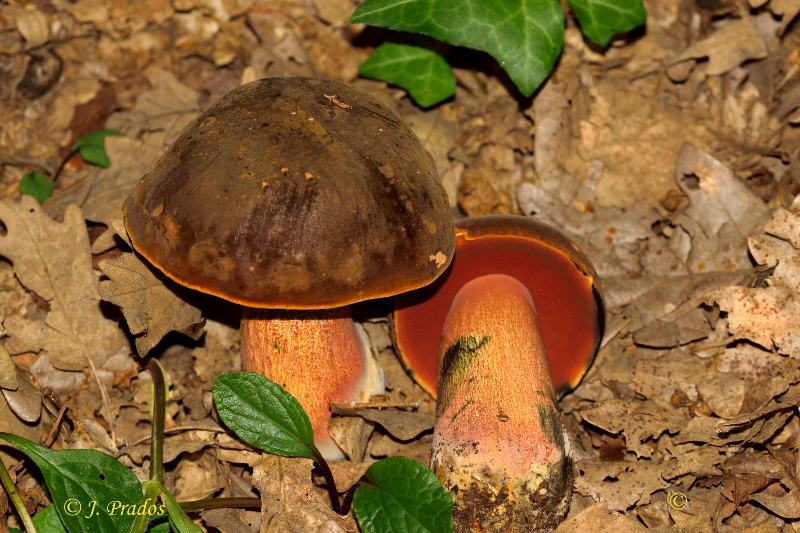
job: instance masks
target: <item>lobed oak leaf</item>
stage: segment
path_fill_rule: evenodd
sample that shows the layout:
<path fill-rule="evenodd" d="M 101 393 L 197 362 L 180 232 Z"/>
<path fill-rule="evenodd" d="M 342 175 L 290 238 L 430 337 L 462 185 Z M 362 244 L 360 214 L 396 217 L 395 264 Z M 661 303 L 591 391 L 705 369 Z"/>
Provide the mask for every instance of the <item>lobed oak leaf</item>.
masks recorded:
<path fill-rule="evenodd" d="M 797 247 L 800 240 L 800 197 L 797 197 L 789 209 L 779 208 L 766 225 L 764 230 L 774 236 L 762 234 L 749 237 L 750 252 L 760 265 L 774 268 L 764 287 L 745 287 L 731 286 L 711 291 L 707 297 L 707 302 L 716 302 L 720 309 L 728 313 L 728 328 L 736 339 L 747 339 L 769 350 L 800 359 L 800 338 L 797 333 L 800 322 L 800 251 Z"/>
<path fill-rule="evenodd" d="M 110 279 L 100 282 L 98 289 L 102 298 L 116 305 L 121 309 L 131 331 L 136 337 L 135 343 L 139 355 L 143 357 L 170 331 L 177 331 L 197 341 L 202 334 L 204 323 L 200 309 L 184 300 L 180 294 L 183 289 L 132 253 L 123 253 L 116 258 L 99 261 L 99 268 Z"/>
<path fill-rule="evenodd" d="M 64 370 L 83 370 L 88 360 L 99 366 L 122 349 L 125 343 L 116 321 L 103 315 L 96 286 L 96 277 L 92 270 L 90 247 L 85 222 L 79 207 L 71 205 L 66 209 L 63 223 L 57 223 L 47 216 L 33 196 L 23 195 L 21 202 L 8 199 L 0 201 L 0 219 L 7 229 L 6 235 L 0 237 L 0 254 L 12 262 L 15 275 L 24 286 L 47 302 L 50 308 L 45 318 L 42 330 L 43 345 L 54 367 Z"/>

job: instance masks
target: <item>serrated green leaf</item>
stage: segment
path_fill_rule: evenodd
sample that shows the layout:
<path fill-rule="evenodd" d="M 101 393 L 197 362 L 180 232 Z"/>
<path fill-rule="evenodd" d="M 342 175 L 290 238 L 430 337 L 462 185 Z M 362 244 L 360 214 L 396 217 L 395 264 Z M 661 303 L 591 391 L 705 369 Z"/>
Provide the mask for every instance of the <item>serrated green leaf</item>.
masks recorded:
<path fill-rule="evenodd" d="M 111 164 L 105 151 L 104 140 L 106 136 L 123 136 L 121 132 L 114 130 L 104 129 L 99 131 L 83 136 L 77 140 L 72 149 L 73 151 L 78 150 L 85 162 L 106 168 Z"/>
<path fill-rule="evenodd" d="M 572 7 L 580 23 L 582 31 L 587 38 L 601 46 L 606 46 L 614 35 L 625 33 L 645 23 L 647 15 L 646 11 L 641 0 L 568 0 L 568 4 Z"/>
<path fill-rule="evenodd" d="M 181 508 L 173 496 L 162 486 L 161 489 L 165 497 L 166 506 L 169 516 L 169 522 L 172 528 L 179 533 L 202 533 L 202 529 L 193 522 Z"/>
<path fill-rule="evenodd" d="M 134 521 L 136 506 L 140 504 L 143 497 L 140 483 L 135 475 L 115 459 L 99 451 L 86 449 L 76 450 L 51 450 L 18 436 L 0 432 L 0 438 L 9 442 L 26 454 L 39 467 L 58 514 L 68 533 L 100 533 L 122 531 L 129 531 Z"/>
<path fill-rule="evenodd" d="M 33 171 L 22 176 L 20 180 L 19 186 L 21 194 L 27 194 L 32 196 L 38 201 L 40 205 L 52 195 L 53 187 L 48 178 L 38 171 Z"/>
<path fill-rule="evenodd" d="M 223 422 L 244 441 L 263 450 L 282 456 L 298 456 L 316 460 L 315 452 L 319 454 L 313 443 L 313 432 L 309 418 L 298 401 L 281 387 L 265 377 L 255 373 L 227 373 L 218 377 L 212 388 L 214 402 L 218 413 Z"/>
<path fill-rule="evenodd" d="M 431 471 L 423 465 L 410 459 L 398 456 L 385 459 L 370 466 L 364 476 L 375 485 L 363 484 L 356 490 L 353 500 L 353 510 L 359 525 L 365 533 L 449 533 L 453 531 L 453 502 L 451 497 Z"/>
<path fill-rule="evenodd" d="M 435 52 L 423 47 L 394 43 L 384 43 L 378 47 L 366 61 L 359 68 L 360 75 L 379 79 L 406 89 L 419 106 L 428 107 L 451 97 L 455 93 L 456 80 L 451 68 L 444 58 Z"/>
<path fill-rule="evenodd" d="M 476 0 L 366 0 L 353 14 L 350 21 L 398 30 L 424 34 L 444 42 L 487 52 L 497 60 L 524 96 L 530 96 L 542 82 L 552 69 L 563 45 L 564 29 L 563 12 L 558 0 L 510 0 L 498 1 Z"/>
<path fill-rule="evenodd" d="M 67 533 L 66 529 L 59 518 L 54 505 L 51 504 L 31 518 L 33 523 L 39 533 Z M 24 532 L 12 527 L 9 527 L 9 533 L 22 533 Z"/>

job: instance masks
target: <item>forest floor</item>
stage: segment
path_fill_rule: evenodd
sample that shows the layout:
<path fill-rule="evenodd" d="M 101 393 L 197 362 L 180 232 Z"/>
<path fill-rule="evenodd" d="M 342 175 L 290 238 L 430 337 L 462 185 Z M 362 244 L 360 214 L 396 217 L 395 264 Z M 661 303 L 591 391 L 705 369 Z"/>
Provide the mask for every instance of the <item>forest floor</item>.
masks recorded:
<path fill-rule="evenodd" d="M 557 532 L 796 532 L 800 518 L 800 416 L 800 206 L 791 207 L 800 184 L 800 27 L 791 21 L 800 9 L 798 0 L 646 1 L 648 26 L 602 50 L 587 44 L 571 20 L 556 69 L 532 98 L 521 97 L 489 56 L 467 50 L 450 51 L 458 83 L 453 99 L 422 110 L 401 89 L 358 76 L 358 67 L 387 34 L 348 22 L 357 2 L 349 0 L 144 0 L 0 2 L 0 257 L 0 430 L 38 441 L 51 430 L 58 408 L 39 394 L 46 387 L 70 401 L 73 420 L 63 425 L 56 448 L 90 447 L 115 455 L 143 479 L 147 477 L 150 381 L 137 350 L 158 357 L 169 373 L 171 388 L 167 425 L 166 484 L 179 501 L 220 495 L 259 496 L 252 482 L 261 454 L 222 430 L 212 411 L 211 384 L 220 373 L 239 369 L 239 308 L 214 299 L 198 306 L 206 321 L 203 336 L 185 316 L 182 326 L 200 338 L 193 340 L 166 326 L 139 334 L 98 294 L 99 262 L 129 251 L 114 229 L 126 197 L 186 125 L 217 99 L 244 82 L 276 76 L 309 76 L 338 79 L 365 89 L 393 107 L 410 124 L 434 159 L 456 217 L 493 213 L 529 215 L 560 229 L 580 246 L 596 267 L 605 293 L 607 312 L 604 345 L 580 386 L 560 401 L 575 460 L 575 489 L 569 515 Z M 285 508 L 196 515 L 198 525 L 224 532 L 259 531 L 263 520 L 291 516 L 297 531 L 318 527 L 325 519 L 303 502 L 301 481 L 276 478 L 260 489 L 285 492 Z M 388 401 L 414 404 L 429 422 L 436 403 L 409 378 L 395 357 L 386 319 L 369 306 L 360 313 L 386 372 Z M 125 135 L 105 139 L 110 166 L 103 169 L 70 157 L 48 201 L 20 203 L 19 180 L 33 169 L 52 177 L 76 139 L 107 127 Z M 376 426 L 353 465 L 337 465 L 337 478 L 357 480 L 366 462 L 401 454 L 429 465 L 432 426 L 423 422 L 414 438 L 397 439 L 393 427 Z M 35 477 L 26 472 L 19 485 L 32 512 L 44 505 Z"/>

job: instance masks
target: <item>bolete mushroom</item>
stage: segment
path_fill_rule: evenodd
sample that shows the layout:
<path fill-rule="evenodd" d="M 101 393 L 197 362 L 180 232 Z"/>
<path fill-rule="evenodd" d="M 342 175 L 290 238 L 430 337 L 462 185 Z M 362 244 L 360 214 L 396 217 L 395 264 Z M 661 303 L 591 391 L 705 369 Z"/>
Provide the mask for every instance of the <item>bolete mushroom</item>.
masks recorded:
<path fill-rule="evenodd" d="M 455 295 L 466 282 L 483 275 L 497 273 L 513 276 L 525 285 L 533 297 L 546 350 L 553 387 L 559 396 L 577 385 L 591 363 L 600 343 L 604 322 L 602 295 L 595 270 L 579 248 L 560 232 L 531 218 L 512 215 L 486 215 L 462 219 L 456 223 L 456 249 L 455 256 L 448 270 L 434 282 L 423 288 L 398 295 L 392 319 L 392 336 L 403 363 L 409 373 L 421 387 L 436 396 L 438 353 L 444 323 Z"/>
<path fill-rule="evenodd" d="M 177 283 L 245 306 L 241 329 L 243 369 L 262 373 L 294 394 L 309 414 L 318 448 L 329 460 L 342 455 L 327 433 L 328 403 L 359 400 L 383 391 L 382 375 L 369 346 L 352 321 L 349 305 L 363 300 L 390 296 L 429 284 L 448 267 L 454 248 L 454 233 L 447 197 L 438 179 L 433 159 L 401 117 L 383 102 L 364 91 L 337 81 L 307 78 L 271 78 L 242 85 L 223 96 L 188 127 L 137 186 L 124 205 L 126 228 L 135 250 Z"/>
<path fill-rule="evenodd" d="M 577 247 L 557 231 L 523 216 L 490 215 L 457 222 L 456 254 L 448 271 L 429 287 L 398 296 L 393 321 L 393 334 L 405 362 L 419 383 L 438 394 L 431 467 L 453 497 L 455 531 L 552 531 L 567 511 L 572 491 L 572 471 L 569 442 L 557 404 L 555 383 L 561 392 L 577 384 L 599 346 L 603 324 L 602 294 L 593 267 Z M 437 374 L 430 372 L 434 360 Z"/>

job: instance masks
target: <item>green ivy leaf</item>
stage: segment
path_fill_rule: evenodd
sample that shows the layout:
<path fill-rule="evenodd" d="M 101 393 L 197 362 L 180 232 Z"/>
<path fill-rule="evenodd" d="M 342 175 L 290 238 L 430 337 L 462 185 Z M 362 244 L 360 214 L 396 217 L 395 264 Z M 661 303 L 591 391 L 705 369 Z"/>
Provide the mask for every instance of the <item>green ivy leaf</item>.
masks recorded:
<path fill-rule="evenodd" d="M 104 140 L 106 136 L 123 136 L 121 132 L 114 130 L 105 129 L 80 137 L 72 148 L 72 151 L 78 150 L 85 162 L 106 168 L 111 164 L 105 151 Z"/>
<path fill-rule="evenodd" d="M 601 46 L 606 46 L 614 35 L 625 33 L 645 23 L 647 15 L 646 11 L 641 0 L 567 0 L 580 22 L 582 31 L 587 38 Z"/>
<path fill-rule="evenodd" d="M 363 484 L 356 490 L 353 501 L 353 509 L 359 525 L 365 533 L 449 533 L 453 531 L 453 500 L 433 473 L 423 465 L 410 459 L 398 456 L 385 459 L 374 464 L 365 472 L 365 477 L 375 485 Z"/>
<path fill-rule="evenodd" d="M 51 504 L 31 518 L 38 532 L 43 533 L 67 533 L 61 521 L 58 516 L 55 505 Z M 24 533 L 16 528 L 9 527 L 9 532 L 12 533 Z"/>
<path fill-rule="evenodd" d="M 181 508 L 173 496 L 162 486 L 161 489 L 165 497 L 166 506 L 169 516 L 169 522 L 172 528 L 179 533 L 202 533 L 202 529 L 193 522 Z"/>
<path fill-rule="evenodd" d="M 38 171 L 33 171 L 22 176 L 20 180 L 19 186 L 21 194 L 27 194 L 33 196 L 41 205 L 52 195 L 53 187 L 48 178 Z"/>
<path fill-rule="evenodd" d="M 212 388 L 213 397 L 217 411 L 222 421 L 244 441 L 263 450 L 279 455 L 306 457 L 316 461 L 319 454 L 313 443 L 313 432 L 309 418 L 298 401 L 281 387 L 265 377 L 255 373 L 227 373 L 218 377 Z"/>
<path fill-rule="evenodd" d="M 96 450 L 51 450 L 16 435 L 0 433 L 0 438 L 9 442 L 26 454 L 38 467 L 53 501 L 53 505 L 68 533 L 101 533 L 121 531 L 129 531 L 135 519 L 136 506 L 140 504 L 143 496 L 140 483 L 133 473 L 112 457 Z"/>
<path fill-rule="evenodd" d="M 367 0 L 355 10 L 350 22 L 367 24 L 398 30 L 424 34 L 444 42 L 487 52 L 499 62 L 524 96 L 530 96 L 549 74 L 562 48 L 564 33 L 564 21 L 562 9 L 558 0 L 512 0 L 498 1 L 476 0 Z"/>
<path fill-rule="evenodd" d="M 394 43 L 384 43 L 378 47 L 366 61 L 359 68 L 360 75 L 379 79 L 406 89 L 420 107 L 428 107 L 449 98 L 455 93 L 456 79 L 450 67 L 443 57 L 431 50 L 423 47 Z"/>

